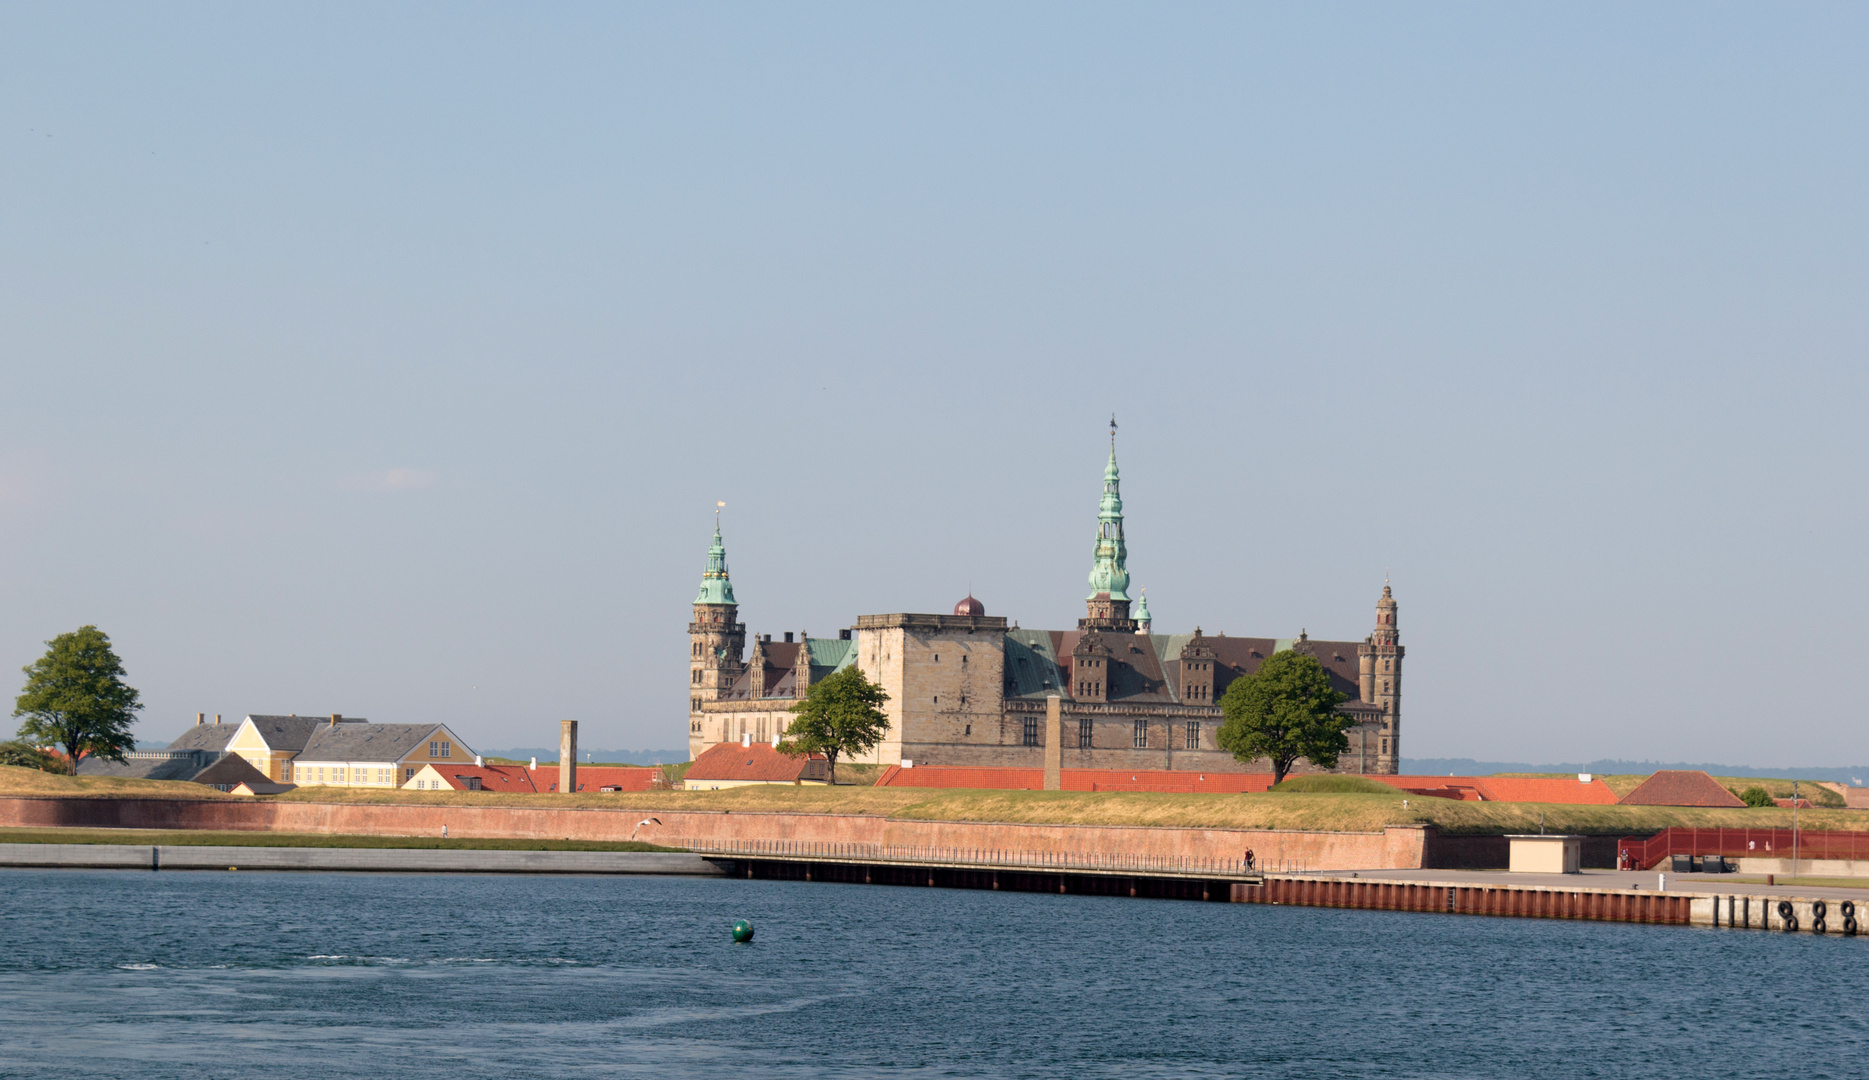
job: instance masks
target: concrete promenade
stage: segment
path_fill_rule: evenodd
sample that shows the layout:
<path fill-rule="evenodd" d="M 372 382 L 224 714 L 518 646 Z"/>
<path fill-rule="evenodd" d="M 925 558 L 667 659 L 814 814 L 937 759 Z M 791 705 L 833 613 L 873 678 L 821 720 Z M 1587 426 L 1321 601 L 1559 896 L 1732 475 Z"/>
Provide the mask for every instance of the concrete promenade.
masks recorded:
<path fill-rule="evenodd" d="M 0 843 L 0 867 L 153 870 L 257 870 L 502 873 L 559 873 L 684 876 L 724 876 L 732 864 L 685 852 L 536 851 L 457 849 L 339 848 L 97 844 L 28 844 Z"/>
<path fill-rule="evenodd" d="M 1576 875 L 1516 873 L 1499 870 L 1418 870 L 1355 870 L 1356 878 L 1431 884 L 1496 888 L 1522 886 L 1650 891 L 1656 889 L 1660 872 L 1587 869 Z M 1869 901 L 1869 879 L 1859 887 L 1835 887 L 1826 885 L 1819 889 L 1809 885 L 1771 885 L 1733 881 L 1735 875 L 1666 873 L 1665 893 L 1786 897 L 1806 896 L 1815 891 L 1849 896 L 1859 903 Z M 1349 878 L 1353 872 L 1345 871 L 1316 876 Z M 1826 876 L 1807 873 L 1810 877 Z"/>
<path fill-rule="evenodd" d="M 1664 889 L 1658 871 L 1587 870 L 1579 874 L 1540 874 L 1497 871 L 1377 870 L 1296 875 L 1270 875 L 1259 892 L 1234 888 L 1234 900 L 1304 905 L 1635 922 L 1659 922 L 1715 928 L 1828 934 L 1869 939 L 1857 915 L 1869 920 L 1869 889 L 1803 883 L 1779 886 L 1733 881 L 1730 875 L 1667 874 Z"/>

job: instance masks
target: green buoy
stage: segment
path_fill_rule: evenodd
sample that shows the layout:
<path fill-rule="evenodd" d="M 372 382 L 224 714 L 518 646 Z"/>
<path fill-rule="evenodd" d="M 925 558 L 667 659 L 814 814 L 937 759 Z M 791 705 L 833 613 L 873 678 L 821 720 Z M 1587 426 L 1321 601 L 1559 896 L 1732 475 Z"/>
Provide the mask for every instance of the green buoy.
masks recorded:
<path fill-rule="evenodd" d="M 734 924 L 731 931 L 732 939 L 735 943 L 746 943 L 751 941 L 754 935 L 754 927 L 749 921 L 741 920 Z"/>

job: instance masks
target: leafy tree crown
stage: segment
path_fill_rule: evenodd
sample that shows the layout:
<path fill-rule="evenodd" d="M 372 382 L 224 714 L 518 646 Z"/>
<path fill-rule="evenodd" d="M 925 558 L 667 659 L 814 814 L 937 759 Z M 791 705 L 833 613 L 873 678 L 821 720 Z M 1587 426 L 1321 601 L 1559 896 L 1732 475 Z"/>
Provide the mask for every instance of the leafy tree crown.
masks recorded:
<path fill-rule="evenodd" d="M 837 758 L 865 753 L 873 749 L 887 733 L 890 721 L 881 708 L 890 698 L 880 686 L 870 681 L 853 665 L 833 674 L 808 688 L 806 697 L 791 707 L 795 718 L 788 727 L 778 750 L 787 753 L 821 753 L 825 755 L 833 783 Z"/>
<path fill-rule="evenodd" d="M 130 728 L 141 705 L 138 692 L 124 682 L 124 669 L 106 634 L 91 624 L 57 636 L 47 643 L 47 653 L 23 670 L 28 680 L 17 698 L 13 716 L 24 718 L 17 737 L 37 745 L 54 744 L 64 747 L 71 769 L 86 755 L 123 763 L 125 752 L 135 748 Z"/>
<path fill-rule="evenodd" d="M 1254 674 L 1236 679 L 1229 685 L 1220 702 L 1225 719 L 1218 732 L 1218 743 L 1242 761 L 1269 759 L 1277 782 L 1301 758 L 1321 768 L 1333 768 L 1348 745 L 1347 730 L 1355 721 L 1336 710 L 1349 696 L 1333 687 L 1328 673 L 1315 657 L 1288 649 L 1268 657 Z"/>

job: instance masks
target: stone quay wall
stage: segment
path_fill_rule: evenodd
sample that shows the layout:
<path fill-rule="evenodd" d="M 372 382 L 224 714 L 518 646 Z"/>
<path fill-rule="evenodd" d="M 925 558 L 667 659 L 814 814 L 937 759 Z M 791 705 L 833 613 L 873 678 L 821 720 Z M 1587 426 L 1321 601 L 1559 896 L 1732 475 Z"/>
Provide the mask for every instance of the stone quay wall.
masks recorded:
<path fill-rule="evenodd" d="M 1091 826 L 907 820 L 879 816 L 617 808 L 589 809 L 518 806 L 406 805 L 118 798 L 0 797 L 0 826 L 264 831 L 381 836 L 440 836 L 507 839 L 638 840 L 675 847 L 784 843 L 849 844 L 1041 855 L 1137 856 L 1173 860 L 1237 860 L 1252 848 L 1259 867 L 1272 870 L 1414 869 L 1426 866 L 1438 836 L 1429 826 L 1393 826 L 1379 832 L 1332 832 L 1133 826 Z"/>

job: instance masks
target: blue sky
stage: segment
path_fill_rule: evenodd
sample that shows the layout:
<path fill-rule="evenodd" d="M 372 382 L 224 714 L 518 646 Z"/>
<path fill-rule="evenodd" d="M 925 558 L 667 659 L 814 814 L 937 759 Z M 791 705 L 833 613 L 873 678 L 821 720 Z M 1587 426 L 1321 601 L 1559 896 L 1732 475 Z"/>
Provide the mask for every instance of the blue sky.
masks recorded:
<path fill-rule="evenodd" d="M 139 732 L 168 739 L 197 712 L 344 712 L 384 720 L 446 720 L 479 746 L 546 744 L 573 717 L 592 746 L 676 747 L 685 736 L 686 622 L 718 499 L 743 616 L 754 631 L 829 634 L 867 612 L 944 610 L 969 590 L 1025 626 L 1071 626 L 1082 610 L 1109 414 L 1119 415 L 1132 570 L 1163 630 L 1362 638 L 1387 571 L 1402 605 L 1407 753 L 1492 759 L 1687 758 L 1771 765 L 1869 761 L 1859 624 L 1864 572 L 1869 16 L 1860 6 L 1626 5 L 14 5 L 0 9 L 0 662 L 25 665 L 54 633 L 95 622 L 112 634 L 148 704 Z"/>

